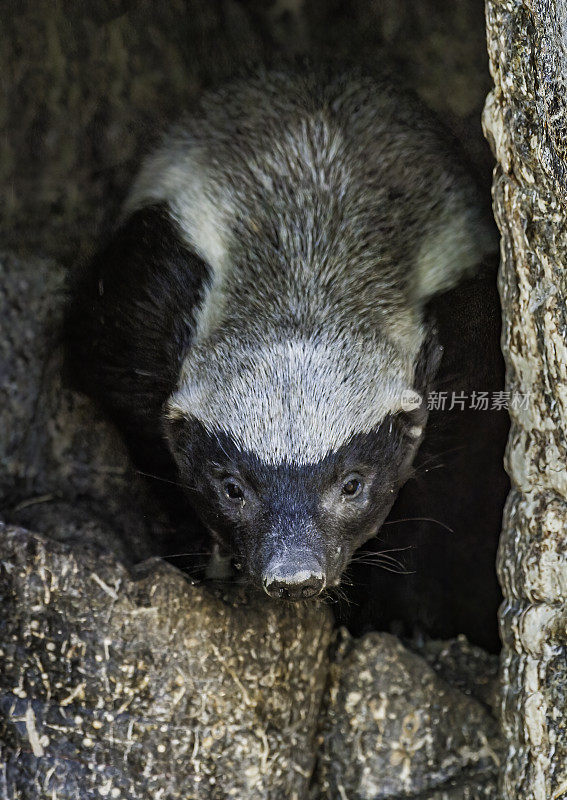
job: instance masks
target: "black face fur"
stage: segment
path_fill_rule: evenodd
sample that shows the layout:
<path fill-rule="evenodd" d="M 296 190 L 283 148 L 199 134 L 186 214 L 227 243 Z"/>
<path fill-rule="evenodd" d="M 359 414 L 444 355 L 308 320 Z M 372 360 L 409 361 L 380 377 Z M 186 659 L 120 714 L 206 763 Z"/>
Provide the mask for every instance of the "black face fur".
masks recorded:
<path fill-rule="evenodd" d="M 166 430 L 181 480 L 206 527 L 233 555 L 251 581 L 275 596 L 296 599 L 317 594 L 327 586 L 336 586 L 355 549 L 374 535 L 385 519 L 401 487 L 410 475 L 412 462 L 420 440 L 415 431 L 423 428 L 425 412 L 418 410 L 389 415 L 376 431 L 355 437 L 317 464 L 301 465 L 286 463 L 273 466 L 264 464 L 253 454 L 240 450 L 226 434 L 211 435 L 197 420 L 182 419 L 166 423 Z M 295 573 L 306 573 L 300 587 L 284 577 Z M 317 585 L 303 586 L 310 574 L 321 575 Z"/>

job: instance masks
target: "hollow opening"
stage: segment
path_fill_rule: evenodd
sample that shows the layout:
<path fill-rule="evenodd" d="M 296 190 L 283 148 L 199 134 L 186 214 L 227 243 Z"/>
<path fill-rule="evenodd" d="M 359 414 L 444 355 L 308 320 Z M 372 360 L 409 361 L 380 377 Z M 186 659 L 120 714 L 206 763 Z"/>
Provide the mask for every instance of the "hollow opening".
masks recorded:
<path fill-rule="evenodd" d="M 17 66 L 7 102 L 8 133 L 0 143 L 5 150 L 3 248 L 11 252 L 0 275 L 8 323 L 10 396 L 0 414 L 4 435 L 1 515 L 7 523 L 62 542 L 78 552 L 112 553 L 136 573 L 136 590 L 117 566 L 116 585 L 102 555 L 100 575 L 91 555 L 78 569 L 113 608 L 123 579 L 138 620 L 159 596 L 166 612 L 170 575 L 162 564 L 155 568 L 163 583 L 145 590 L 153 555 L 160 555 L 188 576 L 221 589 L 228 572 L 239 570 L 177 502 L 177 486 L 160 476 L 158 449 L 155 474 L 134 469 L 119 434 L 86 399 L 68 389 L 61 354 L 60 330 L 69 272 L 115 224 L 122 201 L 142 157 L 183 108 L 191 108 L 201 91 L 235 73 L 246 60 L 273 60 L 280 49 L 320 59 L 389 68 L 392 78 L 416 92 L 455 136 L 489 203 L 493 157 L 481 131 L 481 111 L 491 83 L 488 71 L 483 5 L 476 0 L 349 2 L 279 2 L 269 5 L 253 1 L 197 4 L 190 15 L 184 2 L 149 10 L 143 3 L 93 3 L 89 9 L 38 8 L 17 13 L 8 23 L 9 60 Z M 250 764 L 246 787 L 269 786 L 283 766 L 269 762 L 270 747 L 288 746 L 270 738 L 272 713 L 289 734 L 281 708 L 307 727 L 305 751 L 315 752 L 316 714 L 294 717 L 294 705 L 328 704 L 319 734 L 325 754 L 296 760 L 290 772 L 302 778 L 302 792 L 314 776 L 322 797 L 341 797 L 342 779 L 356 760 L 357 739 L 341 750 L 336 733 L 345 720 L 354 729 L 366 719 L 362 705 L 364 668 L 399 658 L 411 687 L 419 684 L 419 669 L 431 669 L 454 706 L 497 739 L 489 709 L 494 706 L 495 654 L 499 649 L 496 612 L 501 598 L 495 574 L 496 551 L 508 481 L 501 464 L 509 426 L 500 338 L 496 253 L 477 277 L 430 301 L 427 313 L 435 323 L 445 350 L 438 380 L 429 393 L 427 434 L 415 462 L 415 468 L 377 537 L 357 551 L 340 591 L 328 593 L 335 626 L 345 625 L 351 634 L 332 634 L 329 621 L 304 605 L 285 609 L 282 633 L 265 642 L 280 623 L 266 611 L 272 627 L 260 637 L 241 635 L 250 653 L 276 651 L 279 665 L 287 658 L 286 636 L 312 672 L 308 678 L 290 670 L 252 666 L 276 694 L 256 694 L 223 649 L 223 631 L 208 644 L 228 665 L 218 684 L 232 677 L 232 707 L 254 708 L 260 743 Z M 421 716 L 412 717 L 409 699 L 391 768 L 409 775 L 419 757 L 402 749 L 417 737 Z M 195 765 L 201 757 L 211 788 L 220 779 L 203 753 L 203 730 L 212 753 L 223 722 L 200 719 L 190 751 Z M 480 755 L 454 772 L 463 786 L 495 779 L 497 757 L 487 766 Z M 225 617 L 238 633 L 249 601 L 234 600 L 228 587 L 226 600 L 212 601 L 211 619 Z M 42 559 L 41 582 L 31 567 L 25 603 L 52 596 L 44 573 L 62 564 L 49 554 Z M 444 775 L 392 785 L 400 794 L 443 785 L 455 777 Z M 314 630 L 324 651 L 336 635 L 328 677 L 309 640 Z M 18 534 L 6 562 L 16 564 L 25 545 L 32 565 L 35 545 Z M 302 703 L 285 695 L 278 710 L 278 687 L 290 680 L 301 686 Z M 375 783 L 364 773 L 354 797 L 376 797 Z M 26 721 L 33 758 L 48 747 Z M 402 654 L 393 640 L 364 638 L 370 632 L 391 632 L 408 647 Z M 378 672 L 371 677 L 382 693 L 401 683 Z M 248 609 L 259 631 L 265 609 L 256 597 Z M 174 637 L 163 644 L 169 665 L 178 657 Z M 432 707 L 431 696 L 415 692 L 415 709 Z M 374 722 L 382 720 L 378 688 L 371 706 Z M 190 683 L 179 677 L 181 689 L 166 689 L 180 702 Z M 198 616 L 190 619 L 206 640 L 207 627 Z M 450 693 L 454 690 L 479 702 L 474 708 Z M 286 796 L 304 797 L 290 778 Z M 175 681 L 162 663 L 151 676 L 155 682 L 162 673 Z M 62 589 L 64 601 L 77 595 L 76 585 Z M 89 733 L 78 748 L 80 762 L 91 739 Z M 25 31 L 31 27 L 39 33 L 29 45 Z M 181 746 L 175 757 L 185 764 L 187 752 Z M 80 627 L 75 619 L 69 630 L 80 638 Z M 172 577 L 172 596 L 183 592 Z M 142 630 L 150 638 L 160 627 Z M 321 701 L 326 686 L 332 701 Z M 106 658 L 103 640 L 96 652 Z M 472 648 L 457 638 L 465 633 Z M 240 646 L 235 633 L 229 646 Z"/>

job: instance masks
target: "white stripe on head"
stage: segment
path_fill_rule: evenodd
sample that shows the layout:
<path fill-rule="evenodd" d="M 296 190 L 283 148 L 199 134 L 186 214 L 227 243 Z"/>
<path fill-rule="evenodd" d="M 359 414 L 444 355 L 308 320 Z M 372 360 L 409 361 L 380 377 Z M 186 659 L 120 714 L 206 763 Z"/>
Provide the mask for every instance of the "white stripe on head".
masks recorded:
<path fill-rule="evenodd" d="M 270 347 L 240 347 L 233 343 L 217 344 L 214 350 L 204 347 L 193 350 L 185 363 L 179 388 L 168 403 L 168 415 L 173 418 L 186 416 L 196 418 L 212 433 L 222 431 L 230 435 L 241 449 L 252 452 L 267 464 L 291 463 L 302 464 L 317 463 L 357 434 L 369 432 L 380 424 L 388 413 L 394 413 L 406 407 L 408 394 L 412 394 L 409 364 L 405 368 L 387 347 L 371 351 L 346 340 L 329 342 L 306 340 L 289 340 Z"/>

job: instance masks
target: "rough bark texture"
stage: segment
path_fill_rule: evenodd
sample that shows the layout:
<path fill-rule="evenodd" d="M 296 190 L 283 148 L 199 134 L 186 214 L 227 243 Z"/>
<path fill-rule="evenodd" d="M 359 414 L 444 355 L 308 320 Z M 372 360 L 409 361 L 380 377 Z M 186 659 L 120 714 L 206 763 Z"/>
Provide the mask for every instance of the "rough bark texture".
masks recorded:
<path fill-rule="evenodd" d="M 494 184 L 494 207 L 503 238 L 500 286 L 504 312 L 503 346 L 507 362 L 509 389 L 513 396 L 527 398 L 527 402 L 511 403 L 512 427 L 506 462 L 514 486 L 507 505 L 498 564 L 505 600 L 501 615 L 501 632 L 504 644 L 502 722 L 510 746 L 500 785 L 504 799 L 555 800 L 567 797 L 567 477 L 567 315 L 565 303 L 566 292 L 567 229 L 565 219 L 567 199 L 566 78 L 565 38 L 567 34 L 567 8 L 563 1 L 531 2 L 488 0 L 487 11 L 489 53 L 495 86 L 488 98 L 485 113 L 485 129 L 498 161 Z"/>
<path fill-rule="evenodd" d="M 433 800 L 477 800 L 496 797 L 493 754 L 499 752 L 489 708 L 495 660 L 456 641 L 448 645 L 429 643 L 416 656 L 387 636 L 374 636 L 340 648 L 321 722 L 322 752 L 319 782 L 307 789 L 315 754 L 313 719 L 328 666 L 328 617 L 321 610 L 277 611 L 237 593 L 219 597 L 186 581 L 177 571 L 152 561 L 154 571 L 132 575 L 124 564 L 146 557 L 168 530 L 113 433 L 88 402 L 62 387 L 58 335 L 65 276 L 62 266 L 90 249 L 96 232 L 112 221 L 138 161 L 160 131 L 208 85 L 231 74 L 242 62 L 264 57 L 274 46 L 378 64 L 388 62 L 450 124 L 482 173 L 489 163 L 478 120 L 488 81 L 480 0 L 382 0 L 378 2 L 331 0 L 174 0 L 159 5 L 148 0 L 91 0 L 87 3 L 7 0 L 0 40 L 0 230 L 3 246 L 19 253 L 0 260 L 0 514 L 13 523 L 56 539 L 64 545 L 12 527 L 0 535 L 3 601 L 0 646 L 0 740 L 6 749 L 0 760 L 0 797 L 15 800 L 88 800 L 102 797 L 153 800 L 226 798 L 325 798 L 411 797 Z M 378 720 L 353 698 L 370 690 L 379 707 L 384 697 L 418 721 L 425 745 L 395 719 Z M 559 490 L 548 510 L 549 526 L 563 524 L 563 498 Z M 545 702 L 560 701 L 561 683 L 550 680 Z M 542 663 L 560 673 L 561 648 Z M 404 696 L 390 697 L 389 689 L 404 674 Z M 506 710 L 511 735 L 520 730 L 521 718 Z M 480 731 L 461 725 L 464 713 L 484 728 Z M 545 557 L 552 566 L 554 553 L 540 536 Z M 525 574 L 534 575 L 534 561 L 524 557 Z M 522 679 L 511 673 L 512 687 Z"/>
<path fill-rule="evenodd" d="M 11 800 L 93 800 L 102 796 L 133 800 L 242 800 L 336 800 L 337 796 L 360 800 L 410 797 L 455 800 L 495 800 L 497 767 L 501 748 L 496 721 L 479 699 L 493 676 L 495 659 L 459 640 L 447 645 L 428 643 L 424 650 L 434 667 L 388 634 L 371 634 L 357 641 L 345 636 L 330 667 L 331 615 L 325 605 L 313 603 L 292 607 L 265 601 L 261 595 L 233 585 L 203 587 L 191 584 L 178 570 L 154 558 L 129 571 L 112 556 L 88 547 L 64 546 L 19 528 L 0 526 L 0 794 Z M 311 779 L 317 757 L 320 763 L 314 783 Z"/>
<path fill-rule="evenodd" d="M 261 596 L 229 587 L 215 594 L 191 585 L 179 571 L 155 559 L 140 565 L 132 578 L 111 556 L 83 550 L 76 552 L 18 529 L 0 528 L 0 600 L 2 611 L 0 626 L 0 737 L 6 797 L 12 800 L 126 798 L 130 800 L 211 798 L 266 799 L 305 797 L 316 754 L 315 734 L 327 669 L 327 651 L 332 629 L 329 609 L 314 603 L 295 607 L 267 604 Z"/>
<path fill-rule="evenodd" d="M 351 800 L 379 800 L 399 796 L 421 797 L 438 789 L 440 797 L 463 798 L 463 787 L 468 786 L 471 798 L 496 800 L 496 778 L 500 761 L 500 746 L 497 722 L 482 704 L 451 686 L 459 672 L 445 671 L 448 683 L 418 655 L 409 651 L 394 637 L 386 634 L 369 634 L 359 640 L 344 639 L 331 670 L 330 684 L 323 726 L 323 744 L 320 760 L 319 778 L 325 798 L 347 797 Z M 460 641 L 464 652 L 470 657 L 475 649 Z M 485 670 L 487 656 L 482 653 Z"/>
<path fill-rule="evenodd" d="M 125 450 L 118 435 L 90 402 L 62 385 L 60 333 L 65 295 L 63 270 L 57 263 L 36 257 L 25 259 L 0 253 L 0 518 L 45 534 L 108 548 L 127 561 L 132 562 L 156 554 L 167 533 L 162 515 L 144 483 L 129 464 Z"/>
<path fill-rule="evenodd" d="M 204 88 L 235 73 L 245 63 L 273 57 L 276 52 L 304 51 L 330 58 L 379 65 L 392 64 L 395 76 L 411 85 L 455 131 L 484 175 L 492 161 L 480 130 L 480 110 L 489 85 L 481 3 L 477 0 L 420 0 L 384 0 L 380 2 L 327 0 L 175 0 L 159 4 L 148 0 L 89 0 L 85 4 L 66 0 L 5 0 L 0 41 L 0 230 L 3 246 L 73 261 L 91 247 L 96 232 L 116 218 L 117 210 L 139 161 L 165 126 L 178 118 Z"/>
<path fill-rule="evenodd" d="M 112 219 L 137 163 L 163 125 L 175 119 L 205 85 L 230 73 L 240 61 L 262 55 L 261 40 L 240 2 L 177 0 L 156 5 L 152 0 L 90 0 L 86 3 L 16 0 L 8 0 L 3 15 L 3 31 L 0 40 L 0 72 L 5 93 L 0 112 L 5 133 L 0 139 L 0 173 L 3 239 L 9 246 L 35 248 L 44 255 L 64 253 L 72 259 L 108 216 Z"/>

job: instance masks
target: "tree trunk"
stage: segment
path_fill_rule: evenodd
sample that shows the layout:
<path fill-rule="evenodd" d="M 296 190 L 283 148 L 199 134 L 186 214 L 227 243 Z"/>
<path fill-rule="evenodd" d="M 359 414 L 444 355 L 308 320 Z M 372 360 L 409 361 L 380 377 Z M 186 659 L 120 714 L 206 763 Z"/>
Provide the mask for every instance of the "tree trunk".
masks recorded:
<path fill-rule="evenodd" d="M 506 598 L 499 616 L 504 647 L 502 662 L 502 725 L 508 741 L 508 758 L 502 769 L 501 790 L 503 799 L 557 800 L 567 797 L 567 540 L 565 529 L 567 522 L 567 344 L 566 279 L 567 231 L 564 208 L 567 201 L 567 120 L 565 104 L 567 9 L 564 0 L 487 0 L 487 24 L 490 65 L 495 86 L 487 100 L 484 117 L 485 131 L 497 159 L 493 189 L 495 215 L 503 237 L 500 288 L 504 315 L 503 348 L 507 364 L 512 426 L 507 453 L 507 466 L 513 485 L 506 509 L 497 568 Z"/>

